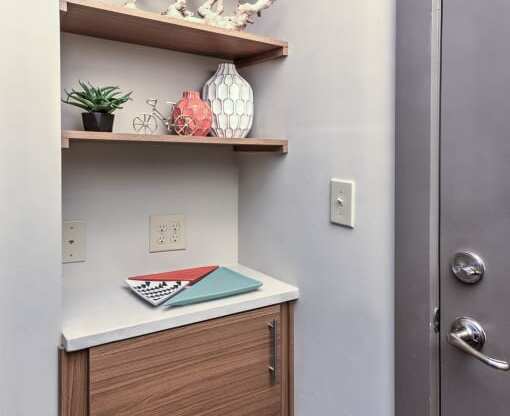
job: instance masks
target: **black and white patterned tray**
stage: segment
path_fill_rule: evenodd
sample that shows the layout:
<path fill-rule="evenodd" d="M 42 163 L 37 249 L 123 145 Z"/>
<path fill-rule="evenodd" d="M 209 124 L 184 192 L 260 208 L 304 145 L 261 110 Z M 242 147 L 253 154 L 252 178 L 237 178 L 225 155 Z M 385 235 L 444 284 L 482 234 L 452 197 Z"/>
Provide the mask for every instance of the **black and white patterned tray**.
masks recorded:
<path fill-rule="evenodd" d="M 185 288 L 190 283 L 186 281 L 149 281 L 127 280 L 125 281 L 131 289 L 140 297 L 154 306 L 158 306 L 178 293 Z"/>

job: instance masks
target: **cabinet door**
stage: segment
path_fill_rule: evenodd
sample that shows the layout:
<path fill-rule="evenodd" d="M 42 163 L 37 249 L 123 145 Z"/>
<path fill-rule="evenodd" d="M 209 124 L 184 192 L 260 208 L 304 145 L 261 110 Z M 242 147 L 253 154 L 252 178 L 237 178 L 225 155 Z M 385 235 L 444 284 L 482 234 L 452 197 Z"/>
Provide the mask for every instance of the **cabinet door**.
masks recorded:
<path fill-rule="evenodd" d="M 273 380 L 269 368 L 272 359 L 273 345 L 272 331 L 268 324 L 273 320 L 280 322 L 280 306 L 274 306 L 128 340 L 91 348 L 89 358 L 90 384 L 90 416 L 280 416 L 282 407 L 281 362 L 278 358 L 276 380 Z M 281 345 L 279 330 L 276 338 L 278 351 Z"/>

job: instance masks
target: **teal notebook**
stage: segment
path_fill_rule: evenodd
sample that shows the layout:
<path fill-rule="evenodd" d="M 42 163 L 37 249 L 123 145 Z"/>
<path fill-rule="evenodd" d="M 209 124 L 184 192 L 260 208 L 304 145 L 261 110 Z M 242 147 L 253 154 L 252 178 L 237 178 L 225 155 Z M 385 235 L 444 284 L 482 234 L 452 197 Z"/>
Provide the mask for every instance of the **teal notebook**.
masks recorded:
<path fill-rule="evenodd" d="M 208 301 L 245 293 L 256 290 L 262 286 L 262 283 L 254 279 L 250 278 L 226 268 L 221 267 L 204 278 L 189 288 L 182 291 L 164 303 L 164 306 L 181 306 Z"/>

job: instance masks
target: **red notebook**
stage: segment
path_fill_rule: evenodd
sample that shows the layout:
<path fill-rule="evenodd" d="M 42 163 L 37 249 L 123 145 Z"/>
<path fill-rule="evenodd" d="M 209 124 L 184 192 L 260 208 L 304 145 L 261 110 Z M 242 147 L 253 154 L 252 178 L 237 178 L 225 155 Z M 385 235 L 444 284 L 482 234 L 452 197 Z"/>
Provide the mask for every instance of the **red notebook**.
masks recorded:
<path fill-rule="evenodd" d="M 207 266 L 203 267 L 199 267 L 195 268 L 185 269 L 162 273 L 138 276 L 129 277 L 129 280 L 148 281 L 186 281 L 192 284 L 197 282 L 217 269 L 220 266 Z"/>

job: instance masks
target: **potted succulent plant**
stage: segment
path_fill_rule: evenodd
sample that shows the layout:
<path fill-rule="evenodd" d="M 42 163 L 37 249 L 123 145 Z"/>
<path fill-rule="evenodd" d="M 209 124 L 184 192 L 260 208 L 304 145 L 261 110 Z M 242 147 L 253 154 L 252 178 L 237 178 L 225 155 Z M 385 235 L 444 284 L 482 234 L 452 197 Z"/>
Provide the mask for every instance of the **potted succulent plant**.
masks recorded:
<path fill-rule="evenodd" d="M 90 83 L 79 81 L 81 87 L 81 91 L 73 89 L 69 92 L 65 89 L 66 98 L 61 102 L 78 107 L 86 111 L 82 115 L 83 124 L 86 131 L 92 131 L 111 132 L 113 128 L 114 117 L 113 113 L 117 110 L 122 109 L 122 105 L 131 99 L 132 92 L 125 94 L 121 92 L 119 87 L 115 86 L 99 87 L 95 87 Z"/>

